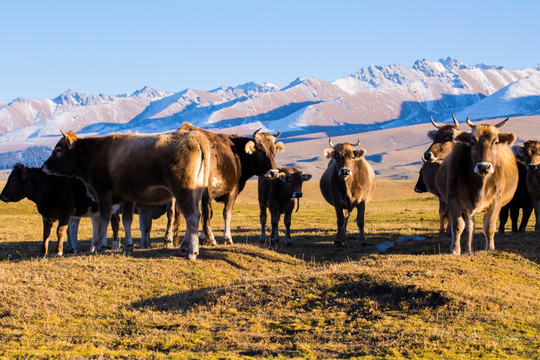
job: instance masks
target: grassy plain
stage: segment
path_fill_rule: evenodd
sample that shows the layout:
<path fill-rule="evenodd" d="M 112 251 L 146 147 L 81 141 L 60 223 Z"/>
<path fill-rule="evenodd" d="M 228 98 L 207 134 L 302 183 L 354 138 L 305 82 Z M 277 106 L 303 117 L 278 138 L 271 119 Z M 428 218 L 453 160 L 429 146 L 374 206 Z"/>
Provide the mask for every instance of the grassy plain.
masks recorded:
<path fill-rule="evenodd" d="M 478 251 L 472 255 L 448 256 L 449 238 L 438 238 L 437 200 L 431 196 L 419 196 L 412 191 L 412 181 L 378 181 L 375 199 L 367 206 L 366 225 L 369 247 L 359 247 L 355 238 L 354 213 L 350 222 L 350 242 L 345 248 L 333 245 L 335 230 L 335 212 L 321 197 L 317 182 L 306 182 L 299 212 L 293 214 L 293 246 L 264 247 L 258 243 L 259 227 L 256 182 L 250 182 L 236 204 L 233 221 L 234 246 L 202 247 L 198 261 L 190 262 L 161 247 L 165 224 L 163 217 L 154 223 L 152 249 L 142 250 L 137 247 L 129 254 L 109 252 L 98 256 L 76 255 L 39 259 L 42 224 L 34 204 L 26 200 L 15 204 L 0 204 L 0 358 L 223 358 L 447 358 L 506 358 L 525 359 L 540 358 L 540 236 L 532 233 L 532 219 L 525 235 L 496 235 L 497 252 Z M 385 253 L 378 253 L 374 245 L 395 240 L 405 235 L 420 235 L 426 240 L 397 243 Z M 91 231 L 89 219 L 82 219 L 80 234 L 81 247 L 88 250 Z M 222 232 L 221 206 L 215 203 L 213 224 L 217 236 Z M 477 230 L 474 249 L 483 249 L 483 237 Z M 134 236 L 139 237 L 138 226 L 134 222 Z"/>

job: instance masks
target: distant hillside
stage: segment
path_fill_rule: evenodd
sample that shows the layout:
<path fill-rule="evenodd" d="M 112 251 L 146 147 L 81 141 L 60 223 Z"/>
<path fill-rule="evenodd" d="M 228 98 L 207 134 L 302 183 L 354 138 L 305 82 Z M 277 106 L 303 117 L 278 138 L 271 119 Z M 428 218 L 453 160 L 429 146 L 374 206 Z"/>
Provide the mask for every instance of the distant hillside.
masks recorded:
<path fill-rule="evenodd" d="M 73 130 L 83 135 L 97 134 L 102 135 L 114 132 L 133 132 L 150 133 L 174 130 L 186 121 L 211 130 L 246 135 L 257 129 L 280 130 L 286 143 L 376 131 L 428 123 L 430 115 L 440 122 L 449 121 L 452 112 L 464 119 L 468 116 L 474 121 L 507 116 L 540 116 L 540 66 L 516 71 L 484 64 L 468 65 L 447 57 L 436 62 L 417 60 L 411 68 L 400 65 L 369 66 L 341 79 L 331 82 L 310 78 L 298 78 L 282 89 L 275 85 L 249 83 L 233 87 L 224 86 L 210 91 L 187 89 L 174 93 L 160 91 L 146 87 L 131 94 L 118 95 L 84 94 L 69 90 L 53 99 L 33 100 L 19 98 L 7 103 L 0 104 L 0 153 L 19 151 L 35 146 L 53 146 L 60 134 L 60 130 Z M 291 164 L 299 166 L 313 154 L 294 154 L 299 159 Z M 374 153 L 375 158 L 384 158 L 384 153 Z M 389 151 L 395 150 L 390 143 Z"/>

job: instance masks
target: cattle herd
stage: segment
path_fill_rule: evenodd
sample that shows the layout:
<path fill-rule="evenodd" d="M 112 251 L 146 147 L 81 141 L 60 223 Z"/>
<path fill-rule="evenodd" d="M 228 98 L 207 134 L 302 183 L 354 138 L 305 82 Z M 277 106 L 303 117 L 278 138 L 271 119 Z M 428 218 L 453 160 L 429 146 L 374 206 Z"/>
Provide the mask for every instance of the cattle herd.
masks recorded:
<path fill-rule="evenodd" d="M 271 216 L 271 232 L 269 241 L 273 244 L 279 242 L 278 229 L 279 218 L 284 214 L 285 244 L 292 245 L 290 226 L 296 198 L 297 212 L 302 194 L 302 183 L 311 179 L 311 175 L 293 167 L 276 166 L 274 158 L 276 153 L 285 149 L 283 143 L 275 141 L 281 134 L 262 133 L 258 130 L 250 137 L 213 133 L 185 123 L 177 130 L 159 135 L 120 134 L 81 138 L 71 131 L 64 133 L 41 168 L 30 168 L 20 164 L 15 165 L 0 196 L 3 202 L 16 202 L 26 197 L 35 203 L 43 221 L 42 256 L 46 256 L 53 222 L 58 221 L 56 255 L 63 255 L 63 243 L 67 236 L 73 251 L 78 251 L 77 232 L 80 217 L 91 217 L 93 233 L 90 252 L 102 252 L 107 244 L 107 229 L 110 221 L 113 231 L 113 249 L 119 249 L 118 231 L 120 210 L 125 231 L 124 248 L 129 251 L 133 246 L 131 227 L 134 211 L 139 214 L 142 248 L 150 248 L 150 232 L 152 221 L 167 212 L 168 221 L 164 246 L 177 248 L 177 254 L 195 260 L 199 252 L 199 243 L 215 246 L 216 242 L 211 226 L 212 200 L 224 203 L 224 242 L 232 245 L 231 225 L 233 205 L 249 178 L 257 175 L 261 227 L 260 242 L 266 242 L 267 208 Z M 515 133 L 500 132 L 507 119 L 495 125 L 475 124 L 466 119 L 471 132 L 461 131 L 454 116 L 452 125 L 441 125 L 430 119 L 436 130 L 428 131 L 428 137 L 434 141 L 423 155 L 423 163 L 414 191 L 432 193 L 439 198 L 440 234 L 451 232 L 451 254 L 461 254 L 461 235 L 465 232 L 466 240 L 465 252 L 471 253 L 475 214 L 484 212 L 483 230 L 486 250 L 493 250 L 497 215 L 500 219 L 499 232 L 503 232 L 509 213 L 513 232 L 524 232 L 533 208 L 536 216 L 535 232 L 540 232 L 540 141 L 528 140 L 522 146 L 512 146 L 516 139 Z M 325 200 L 335 208 L 337 227 L 335 244 L 344 245 L 347 241 L 347 225 L 351 211 L 357 209 L 358 241 L 365 246 L 364 220 L 366 206 L 375 191 L 375 173 L 365 158 L 365 150 L 358 148 L 359 142 L 333 144 L 329 138 L 329 148 L 323 152 L 330 161 L 320 180 L 320 189 Z M 186 224 L 185 234 L 181 243 L 178 236 L 180 215 L 184 217 Z M 520 208 L 523 212 L 521 226 L 517 224 Z M 202 229 L 199 237 L 199 222 Z"/>

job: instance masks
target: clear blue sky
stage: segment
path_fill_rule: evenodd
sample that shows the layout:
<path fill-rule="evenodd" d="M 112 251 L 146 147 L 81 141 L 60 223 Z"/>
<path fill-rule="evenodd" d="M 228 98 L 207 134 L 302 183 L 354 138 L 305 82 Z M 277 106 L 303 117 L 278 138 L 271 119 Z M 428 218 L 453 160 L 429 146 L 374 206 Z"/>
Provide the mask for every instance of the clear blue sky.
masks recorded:
<path fill-rule="evenodd" d="M 344 77 L 365 66 L 392 64 L 411 66 L 416 59 L 437 60 L 448 56 L 469 64 L 484 63 L 503 66 L 513 70 L 540 65 L 540 1 L 461 0 L 391 1 L 342 1 L 338 0 L 318 1 L 273 0 L 265 1 L 197 1 L 127 0 L 58 1 L 0 0 L 0 101 L 9 101 L 20 96 L 32 99 L 53 98 L 68 89 L 88 93 L 119 94 L 130 93 L 147 85 L 157 89 L 175 92 L 188 88 L 209 90 L 224 85 L 234 86 L 251 81 L 260 83 L 271 82 L 283 87 L 298 77 L 314 77 L 329 81 Z"/>

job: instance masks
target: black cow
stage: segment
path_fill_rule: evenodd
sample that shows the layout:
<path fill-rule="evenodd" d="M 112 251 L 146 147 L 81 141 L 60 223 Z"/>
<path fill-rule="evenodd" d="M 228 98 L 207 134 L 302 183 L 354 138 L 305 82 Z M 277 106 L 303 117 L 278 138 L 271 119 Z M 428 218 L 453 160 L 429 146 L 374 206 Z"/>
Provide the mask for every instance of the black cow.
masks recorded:
<path fill-rule="evenodd" d="M 312 176 L 309 174 L 303 174 L 301 170 L 292 167 L 278 166 L 279 176 L 274 180 L 264 176 L 259 176 L 258 183 L 258 194 L 260 213 L 261 232 L 260 241 L 265 243 L 266 239 L 265 231 L 267 216 L 266 208 L 270 209 L 272 230 L 271 235 L 271 241 L 274 245 L 279 240 L 278 229 L 278 224 L 282 213 L 286 215 L 284 216 L 285 234 L 285 243 L 292 246 L 290 231 L 291 221 L 291 217 L 294 207 L 294 198 L 298 201 L 302 196 L 302 185 L 304 181 L 308 181 Z"/>

